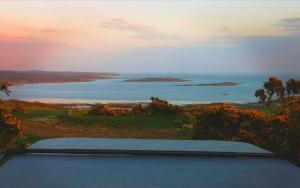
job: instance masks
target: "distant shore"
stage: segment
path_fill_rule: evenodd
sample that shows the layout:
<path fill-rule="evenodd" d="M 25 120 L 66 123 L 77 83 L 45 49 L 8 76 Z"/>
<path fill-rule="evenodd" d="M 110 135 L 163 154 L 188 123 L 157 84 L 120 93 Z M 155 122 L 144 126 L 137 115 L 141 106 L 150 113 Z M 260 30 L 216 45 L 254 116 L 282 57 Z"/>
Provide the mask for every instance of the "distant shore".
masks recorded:
<path fill-rule="evenodd" d="M 147 77 L 145 78 L 140 78 L 128 79 L 124 81 L 126 82 L 185 82 L 189 81 L 182 78 L 168 77 Z"/>
<path fill-rule="evenodd" d="M 218 83 L 209 83 L 193 84 L 189 84 L 175 85 L 178 86 L 237 86 L 241 83 L 231 82 L 220 82 Z"/>
<path fill-rule="evenodd" d="M 114 79 L 114 78 L 119 75 L 115 73 L 106 73 L 84 72 L 66 72 L 44 71 L 6 71 L 0 70 L 0 80 L 4 80 L 9 82 L 14 85 L 19 85 L 37 83 L 58 83 L 79 82 L 86 82 L 104 79 Z"/>
<path fill-rule="evenodd" d="M 131 104 L 148 103 L 151 101 L 149 100 L 104 100 L 84 99 L 69 99 L 49 98 L 32 98 L 30 99 L 21 99 L 19 100 L 30 102 L 37 102 L 55 104 L 94 104 L 98 103 L 107 104 Z M 211 101 L 181 101 L 175 100 L 177 101 L 169 100 L 167 101 L 171 104 L 178 105 L 188 105 L 203 104 L 222 103 L 242 104 L 249 104 L 254 102 L 235 101 L 233 102 Z"/>

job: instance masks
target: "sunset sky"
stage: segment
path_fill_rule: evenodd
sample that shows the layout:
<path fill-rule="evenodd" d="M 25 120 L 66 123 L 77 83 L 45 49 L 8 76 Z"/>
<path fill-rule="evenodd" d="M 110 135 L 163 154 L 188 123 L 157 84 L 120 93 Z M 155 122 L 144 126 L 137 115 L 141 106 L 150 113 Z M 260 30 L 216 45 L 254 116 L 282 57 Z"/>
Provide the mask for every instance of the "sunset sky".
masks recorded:
<path fill-rule="evenodd" d="M 103 1 L 1 1 L 0 6 L 0 69 L 21 70 L 42 69 L 40 70 L 111 72 L 177 72 L 220 73 L 300 72 L 300 1 L 209 1 L 129 1 L 123 2 L 113 1 L 109 2 Z"/>

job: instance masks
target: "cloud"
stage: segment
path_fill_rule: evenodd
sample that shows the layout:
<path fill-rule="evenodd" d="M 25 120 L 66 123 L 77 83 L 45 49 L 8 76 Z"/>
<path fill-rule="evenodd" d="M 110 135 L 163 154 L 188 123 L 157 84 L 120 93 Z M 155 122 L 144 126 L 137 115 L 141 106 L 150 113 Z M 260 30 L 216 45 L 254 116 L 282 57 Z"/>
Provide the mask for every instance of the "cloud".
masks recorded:
<path fill-rule="evenodd" d="M 288 18 L 280 20 L 275 26 L 280 28 L 292 34 L 296 34 L 299 35 L 300 33 L 300 17 L 297 17 L 293 18 Z"/>
<path fill-rule="evenodd" d="M 99 27 L 104 28 L 111 29 L 119 31 L 125 31 L 133 33 L 134 34 L 130 36 L 132 37 L 146 39 L 171 39 L 178 38 L 178 36 L 170 35 L 166 33 L 160 32 L 158 32 L 156 28 L 152 26 L 150 26 L 134 23 L 128 22 L 127 20 L 120 18 L 116 18 L 103 22 L 99 23 Z"/>

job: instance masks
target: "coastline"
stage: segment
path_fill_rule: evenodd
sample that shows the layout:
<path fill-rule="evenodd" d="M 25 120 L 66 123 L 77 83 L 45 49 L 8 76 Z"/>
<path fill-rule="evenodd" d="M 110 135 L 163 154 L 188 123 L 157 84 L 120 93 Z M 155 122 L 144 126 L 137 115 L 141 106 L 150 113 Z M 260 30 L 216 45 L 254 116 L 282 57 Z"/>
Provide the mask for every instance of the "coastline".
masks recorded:
<path fill-rule="evenodd" d="M 116 73 L 102 72 L 83 72 L 61 71 L 16 71 L 4 70 L 0 70 L 0 80 L 4 80 L 10 83 L 15 86 L 28 84 L 49 83 L 61 83 L 84 82 L 88 82 L 97 80 L 108 79 L 114 79 L 120 75 Z"/>
<path fill-rule="evenodd" d="M 28 102 L 36 102 L 54 104 L 94 104 L 98 103 L 107 104 L 131 104 L 148 103 L 151 101 L 149 100 L 120 100 L 122 99 L 116 100 L 107 100 L 87 99 L 73 99 L 53 98 L 29 98 L 27 99 L 16 99 Z M 254 102 L 237 101 L 233 102 L 211 101 L 180 101 L 168 100 L 169 103 L 175 105 L 195 105 L 200 104 L 198 105 L 204 104 L 221 103 L 240 104 L 253 104 Z"/>

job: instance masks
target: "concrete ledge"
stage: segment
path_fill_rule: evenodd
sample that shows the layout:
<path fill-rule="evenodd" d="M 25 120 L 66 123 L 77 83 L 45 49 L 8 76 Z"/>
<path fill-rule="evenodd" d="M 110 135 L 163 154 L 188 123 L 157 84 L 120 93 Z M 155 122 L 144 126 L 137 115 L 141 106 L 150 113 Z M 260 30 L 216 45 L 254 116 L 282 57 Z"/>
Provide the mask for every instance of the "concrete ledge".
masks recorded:
<path fill-rule="evenodd" d="M 46 153 L 49 154 L 108 154 L 129 155 L 151 155 L 172 156 L 214 156 L 221 157 L 219 156 L 228 157 L 242 156 L 253 157 L 272 157 L 274 153 L 253 153 L 249 152 L 249 153 L 245 152 L 241 153 L 242 152 L 216 152 L 194 151 L 179 151 L 147 150 L 116 150 L 84 149 L 27 149 L 26 148 L 25 153 L 31 154 L 29 153 L 35 154 L 33 153 L 40 154 Z"/>
<path fill-rule="evenodd" d="M 51 153 L 74 154 L 121 154 L 144 155 L 165 155 L 198 156 L 251 156 L 266 157 L 273 156 L 273 153 L 263 149 L 247 143 L 226 141 L 208 140 L 180 140 L 146 139 L 117 139 L 95 138 L 58 138 L 56 139 L 50 139 L 42 140 L 25 149 L 25 153 Z"/>

